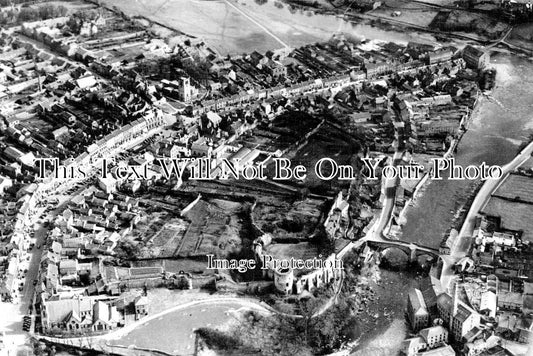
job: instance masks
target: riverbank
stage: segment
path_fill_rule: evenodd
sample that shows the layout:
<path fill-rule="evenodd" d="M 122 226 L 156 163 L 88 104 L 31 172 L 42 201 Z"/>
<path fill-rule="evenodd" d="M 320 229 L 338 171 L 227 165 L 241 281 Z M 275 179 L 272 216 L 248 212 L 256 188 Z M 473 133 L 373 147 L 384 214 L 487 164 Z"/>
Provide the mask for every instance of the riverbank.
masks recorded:
<path fill-rule="evenodd" d="M 457 164 L 464 166 L 480 164 L 484 162 L 488 165 L 503 165 L 512 160 L 523 143 L 528 142 L 533 131 L 531 120 L 531 111 L 533 107 L 533 98 L 530 93 L 533 92 L 533 62 L 523 58 L 506 54 L 494 54 L 489 65 L 497 70 L 496 85 L 489 95 L 481 95 L 472 113 L 468 129 L 458 144 L 455 156 Z M 466 205 L 474 187 L 475 181 L 443 179 L 439 181 L 429 180 L 415 200 L 405 213 L 406 221 L 402 228 L 402 240 L 409 242 L 422 243 L 428 246 L 437 248 L 454 220 L 456 212 Z"/>
<path fill-rule="evenodd" d="M 398 212 L 398 223 L 400 227 L 406 224 L 407 220 L 407 216 L 410 209 L 416 202 L 417 198 L 420 198 L 424 191 L 425 191 L 431 180 L 428 178 L 433 175 L 432 165 L 430 168 L 424 175 L 416 185 L 411 197 L 405 201 L 403 208 Z M 457 137 L 453 138 L 447 151 L 443 154 L 441 158 L 449 158 L 453 157 L 464 135 L 467 131 L 476 114 L 476 111 L 480 104 L 480 92 L 478 92 L 470 113 L 464 117 L 459 124 Z M 403 235 L 399 235 L 399 239 L 401 240 Z M 429 247 L 435 247 L 434 245 Z"/>

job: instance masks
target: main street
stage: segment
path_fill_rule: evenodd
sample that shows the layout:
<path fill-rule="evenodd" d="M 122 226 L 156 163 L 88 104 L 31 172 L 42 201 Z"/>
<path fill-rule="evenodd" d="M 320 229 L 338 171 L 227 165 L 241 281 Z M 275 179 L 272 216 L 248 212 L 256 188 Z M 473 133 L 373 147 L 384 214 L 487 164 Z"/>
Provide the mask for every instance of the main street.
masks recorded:
<path fill-rule="evenodd" d="M 23 257 L 21 264 L 19 266 L 19 273 L 23 273 L 26 268 L 27 270 L 24 280 L 17 280 L 17 284 L 24 283 L 23 289 L 18 295 L 16 294 L 11 303 L 0 302 L 0 309 L 2 312 L 2 317 L 0 317 L 0 330 L 5 331 L 5 339 L 6 349 L 15 348 L 27 342 L 27 334 L 23 329 L 23 316 L 29 314 L 33 303 L 33 298 L 35 290 L 34 280 L 37 280 L 38 276 L 41 257 L 47 233 L 47 229 L 42 224 L 36 222 L 33 226 L 29 224 L 25 226 L 25 230 L 29 230 L 35 228 L 35 246 L 26 254 L 25 250 L 19 252 Z M 37 220 L 37 217 L 44 212 L 44 208 L 38 208 L 29 221 Z M 25 238 L 29 238 L 25 232 Z M 29 257 L 29 262 L 26 258 Z"/>

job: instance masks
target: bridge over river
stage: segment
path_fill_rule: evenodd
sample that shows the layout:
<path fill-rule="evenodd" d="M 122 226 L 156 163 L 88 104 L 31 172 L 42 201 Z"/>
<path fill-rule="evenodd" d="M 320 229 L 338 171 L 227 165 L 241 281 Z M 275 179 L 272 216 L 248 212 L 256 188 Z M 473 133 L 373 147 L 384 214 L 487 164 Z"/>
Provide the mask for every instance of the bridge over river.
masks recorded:
<path fill-rule="evenodd" d="M 384 251 L 390 248 L 393 248 L 401 250 L 408 256 L 409 262 L 413 262 L 417 260 L 417 258 L 424 255 L 428 255 L 435 258 L 439 258 L 439 253 L 438 249 L 422 246 L 418 244 L 409 242 L 390 240 L 368 240 L 367 244 L 369 247 L 378 251 Z"/>

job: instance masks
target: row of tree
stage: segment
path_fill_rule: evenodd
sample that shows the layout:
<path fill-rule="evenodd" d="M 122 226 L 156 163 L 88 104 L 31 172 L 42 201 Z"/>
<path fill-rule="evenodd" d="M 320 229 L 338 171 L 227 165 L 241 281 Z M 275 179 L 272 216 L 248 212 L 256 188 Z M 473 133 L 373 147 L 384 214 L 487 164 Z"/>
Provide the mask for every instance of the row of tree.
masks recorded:
<path fill-rule="evenodd" d="M 6 11 L 0 12 L 0 25 L 19 24 L 23 22 L 28 22 L 42 20 L 58 17 L 65 16 L 68 12 L 67 8 L 61 5 L 57 6 L 48 4 L 33 8 L 31 7 L 22 7 L 19 11 L 15 9 L 10 9 Z"/>

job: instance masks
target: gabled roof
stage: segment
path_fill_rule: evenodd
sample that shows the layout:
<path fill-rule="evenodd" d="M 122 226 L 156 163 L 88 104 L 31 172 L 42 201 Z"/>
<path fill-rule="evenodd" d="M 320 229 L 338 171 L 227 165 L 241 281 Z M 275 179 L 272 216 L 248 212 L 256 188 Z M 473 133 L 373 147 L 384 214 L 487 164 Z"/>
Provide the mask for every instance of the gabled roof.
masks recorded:
<path fill-rule="evenodd" d="M 476 313 L 472 309 L 467 307 L 467 306 L 460 302 L 457 308 L 457 312 L 454 317 L 461 322 L 463 322 L 469 318 L 473 313 Z"/>
<path fill-rule="evenodd" d="M 121 319 L 115 307 L 107 304 L 101 301 L 95 302 L 94 308 L 93 319 L 95 323 L 99 321 L 103 322 L 107 324 L 112 324 L 117 322 Z"/>
<path fill-rule="evenodd" d="M 419 336 L 417 336 L 412 338 L 406 339 L 402 342 L 402 349 L 410 349 L 414 348 L 418 349 L 418 346 L 422 344 L 425 344 L 425 342 L 423 338 Z"/>
<path fill-rule="evenodd" d="M 427 313 L 427 308 L 422 294 L 420 290 L 415 288 L 415 289 L 410 290 L 409 295 L 409 299 L 414 310 L 415 314 L 420 314 Z"/>
<path fill-rule="evenodd" d="M 148 299 L 144 296 L 139 296 L 135 298 L 134 303 L 136 306 L 139 305 L 148 305 Z"/>
<path fill-rule="evenodd" d="M 425 340 L 426 344 L 431 338 L 442 335 L 447 334 L 447 330 L 442 326 L 433 326 L 435 327 L 431 327 L 423 329 L 419 332 L 419 335 Z"/>
<path fill-rule="evenodd" d="M 439 307 L 450 312 L 451 312 L 453 305 L 452 297 L 446 293 L 441 293 L 437 298 L 437 303 L 438 307 Z"/>
<path fill-rule="evenodd" d="M 47 313 L 47 318 L 49 323 L 61 323 L 73 312 L 79 315 L 92 312 L 92 301 L 90 298 L 86 298 L 79 296 L 74 298 L 66 299 L 60 299 L 48 300 L 43 303 L 46 309 Z"/>

